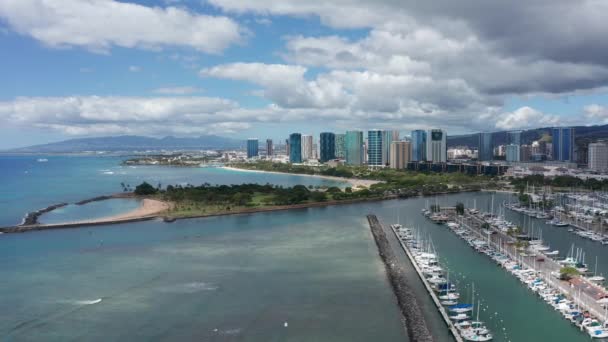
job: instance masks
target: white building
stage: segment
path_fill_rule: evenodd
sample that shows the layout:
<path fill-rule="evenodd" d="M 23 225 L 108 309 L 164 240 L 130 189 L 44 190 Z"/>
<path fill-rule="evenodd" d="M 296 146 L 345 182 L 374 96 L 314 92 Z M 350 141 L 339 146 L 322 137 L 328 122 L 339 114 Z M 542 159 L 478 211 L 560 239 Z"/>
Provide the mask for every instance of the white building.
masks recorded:
<path fill-rule="evenodd" d="M 313 139 L 312 135 L 302 135 L 301 138 L 301 151 L 302 161 L 313 159 L 314 156 L 313 151 Z"/>
<path fill-rule="evenodd" d="M 427 144 L 426 149 L 427 161 L 436 163 L 441 162 L 447 162 L 447 134 L 443 130 L 439 129 L 433 129 L 428 131 L 427 136 Z"/>
<path fill-rule="evenodd" d="M 603 172 L 608 171 L 608 143 L 604 142 L 597 142 L 595 143 L 590 143 L 588 146 L 588 167 L 590 170 Z"/>

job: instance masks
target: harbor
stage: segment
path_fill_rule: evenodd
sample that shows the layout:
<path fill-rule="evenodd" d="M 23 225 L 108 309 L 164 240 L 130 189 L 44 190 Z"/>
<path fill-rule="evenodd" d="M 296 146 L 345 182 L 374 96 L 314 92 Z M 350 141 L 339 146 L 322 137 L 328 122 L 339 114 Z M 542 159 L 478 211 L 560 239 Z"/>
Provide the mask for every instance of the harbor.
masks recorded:
<path fill-rule="evenodd" d="M 553 259 L 559 251 L 549 251 L 549 247 L 542 245 L 542 240 L 531 238 L 524 239 L 526 244 L 522 244 L 518 238 L 511 235 L 512 229 L 507 222 L 489 213 L 482 213 L 475 209 L 466 209 L 459 216 L 454 209 L 441 209 L 434 207 L 434 212 L 428 209 L 423 210 L 424 215 L 439 224 L 444 224 L 479 253 L 485 254 L 516 277 L 530 289 L 581 330 L 593 338 L 608 338 L 608 332 L 606 304 L 608 295 L 603 287 L 593 282 L 592 278 L 582 277 L 575 277 L 568 281 L 560 280 L 560 270 L 565 266 L 577 266 L 582 267 L 580 257 L 583 253 L 578 250 L 574 259 L 574 246 L 569 257 L 560 261 Z M 522 249 L 523 245 L 529 246 Z M 596 277 L 597 280 L 604 277 Z"/>

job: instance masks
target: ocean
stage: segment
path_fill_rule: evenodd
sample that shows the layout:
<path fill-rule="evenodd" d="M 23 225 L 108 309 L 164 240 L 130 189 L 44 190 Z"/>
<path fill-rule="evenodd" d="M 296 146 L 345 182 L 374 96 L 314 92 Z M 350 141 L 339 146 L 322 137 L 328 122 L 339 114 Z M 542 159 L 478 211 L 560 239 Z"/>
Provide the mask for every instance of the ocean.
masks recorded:
<path fill-rule="evenodd" d="M 157 221 L 118 225 L 0 235 L 1 282 L 0 287 L 0 340 L 20 341 L 113 340 L 145 341 L 154 340 L 244 341 L 407 341 L 397 306 L 365 218 L 368 213 L 376 214 L 384 224 L 398 222 L 419 227 L 430 236 L 442 261 L 450 270 L 450 278 L 466 296 L 473 282 L 482 302 L 480 317 L 495 334 L 495 341 L 585 341 L 589 338 L 569 324 L 547 305 L 484 255 L 477 253 L 445 227 L 428 222 L 419 212 L 427 200 L 444 205 L 453 205 L 458 201 L 473 205 L 474 201 L 488 210 L 493 195 L 497 204 L 509 198 L 505 194 L 467 193 L 427 199 L 420 198 L 278 212 L 185 220 L 168 223 Z M 116 157 L 56 157 L 50 156 L 47 163 L 38 163 L 35 157 L 1 157 L 0 163 L 13 166 L 9 173 L 3 166 L 2 189 L 3 221 L 14 223 L 26 211 L 60 201 L 75 201 L 105 193 L 120 191 L 120 182 L 160 181 L 164 184 L 179 182 L 267 182 L 320 182 L 315 178 L 235 172 L 218 169 L 190 169 L 155 167 L 123 168 Z M 599 259 L 599 273 L 608 274 L 607 248 L 568 233 L 565 229 L 547 226 L 538 219 L 537 227 L 543 227 L 543 236 L 553 249 L 567 250 L 572 243 L 585 248 L 588 261 Z M 438 315 L 424 290 L 414 289 L 431 328 L 441 342 L 450 340 Z M 521 219 L 516 213 L 506 213 L 511 220 Z"/>

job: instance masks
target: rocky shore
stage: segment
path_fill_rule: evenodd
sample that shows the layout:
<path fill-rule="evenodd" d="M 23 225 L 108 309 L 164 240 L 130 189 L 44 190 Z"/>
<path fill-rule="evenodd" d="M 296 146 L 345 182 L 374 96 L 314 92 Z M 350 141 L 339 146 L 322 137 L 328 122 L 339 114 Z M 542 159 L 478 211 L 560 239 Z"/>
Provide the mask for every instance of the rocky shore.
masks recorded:
<path fill-rule="evenodd" d="M 60 204 L 55 204 L 39 210 L 27 213 L 23 220 L 21 224 L 22 226 L 27 225 L 34 225 L 38 224 L 38 220 L 40 216 L 44 214 L 52 211 L 59 208 L 64 207 L 68 205 L 68 203 L 58 203 Z"/>
<path fill-rule="evenodd" d="M 405 327 L 410 341 L 421 342 L 430 342 L 434 340 L 427 326 L 421 309 L 412 290 L 408 284 L 409 282 L 399 262 L 395 256 L 383 229 L 379 221 L 375 215 L 368 215 L 367 218 L 378 249 L 379 254 L 385 265 L 388 277 L 398 302 L 402 314 L 404 318 Z"/>

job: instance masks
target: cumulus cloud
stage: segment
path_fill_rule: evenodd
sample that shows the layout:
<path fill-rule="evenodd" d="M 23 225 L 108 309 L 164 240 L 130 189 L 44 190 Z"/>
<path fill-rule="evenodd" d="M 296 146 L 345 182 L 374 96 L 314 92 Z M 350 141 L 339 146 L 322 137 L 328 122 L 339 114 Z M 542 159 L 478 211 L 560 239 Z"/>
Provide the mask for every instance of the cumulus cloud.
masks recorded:
<path fill-rule="evenodd" d="M 561 124 L 560 118 L 556 116 L 547 114 L 532 108 L 526 106 L 518 109 L 512 112 L 504 113 L 500 115 L 500 119 L 496 123 L 496 128 L 505 130 L 518 129 L 523 129 L 533 127 L 543 127 L 560 126 Z"/>
<path fill-rule="evenodd" d="M 164 87 L 158 88 L 153 90 L 154 93 L 166 95 L 188 95 L 202 92 L 202 89 L 198 88 L 199 87 L 187 86 L 184 86 L 180 87 Z"/>
<path fill-rule="evenodd" d="M 193 13 L 181 8 L 173 7 L 149 7 L 137 4 L 108 0 L 2 0 L 0 4 L 0 18 L 4 19 L 11 29 L 21 34 L 29 36 L 51 47 L 83 47 L 95 52 L 108 53 L 113 46 L 129 48 L 158 49 L 170 46 L 181 46 L 190 47 L 205 53 L 219 53 L 229 46 L 242 40 L 243 31 L 236 22 L 226 16 L 213 16 Z"/>
<path fill-rule="evenodd" d="M 143 69 L 139 66 L 131 65 L 133 66 L 129 66 L 128 69 L 131 72 L 139 72 Z"/>
<path fill-rule="evenodd" d="M 592 104 L 584 107 L 585 117 L 590 120 L 589 124 L 608 124 L 608 109 L 604 106 L 596 104 Z"/>

